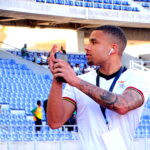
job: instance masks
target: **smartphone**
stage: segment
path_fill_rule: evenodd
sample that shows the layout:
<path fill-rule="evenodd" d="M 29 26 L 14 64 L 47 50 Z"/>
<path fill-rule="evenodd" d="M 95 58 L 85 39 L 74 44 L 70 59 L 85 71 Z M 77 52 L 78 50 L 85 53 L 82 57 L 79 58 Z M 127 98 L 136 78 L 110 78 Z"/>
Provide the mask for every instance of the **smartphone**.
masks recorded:
<path fill-rule="evenodd" d="M 57 59 L 61 59 L 67 62 L 68 62 L 68 58 L 66 54 L 64 53 L 56 52 L 55 55 L 56 60 Z M 65 82 L 66 83 L 65 79 L 62 77 L 57 77 L 57 79 L 56 77 L 57 81 L 61 82 Z"/>
<path fill-rule="evenodd" d="M 65 53 L 57 52 L 55 54 L 55 58 L 57 59 L 61 59 L 67 62 L 68 62 L 68 58 L 66 54 Z"/>

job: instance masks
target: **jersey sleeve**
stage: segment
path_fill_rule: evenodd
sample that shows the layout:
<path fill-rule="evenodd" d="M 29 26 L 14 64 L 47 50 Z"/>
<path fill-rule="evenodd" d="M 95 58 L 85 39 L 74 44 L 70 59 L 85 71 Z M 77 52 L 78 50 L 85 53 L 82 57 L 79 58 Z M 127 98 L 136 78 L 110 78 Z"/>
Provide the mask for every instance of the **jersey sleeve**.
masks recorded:
<path fill-rule="evenodd" d="M 150 78 L 149 80 L 150 74 L 144 72 L 138 71 L 137 72 L 138 76 L 134 76 L 131 78 L 129 86 L 128 85 L 127 89 L 131 89 L 136 91 L 142 96 L 145 101 L 146 102 L 150 94 Z"/>
<path fill-rule="evenodd" d="M 63 100 L 65 100 L 71 103 L 76 106 L 76 101 L 74 89 L 73 87 L 67 84 L 66 84 L 65 88 L 63 90 Z"/>

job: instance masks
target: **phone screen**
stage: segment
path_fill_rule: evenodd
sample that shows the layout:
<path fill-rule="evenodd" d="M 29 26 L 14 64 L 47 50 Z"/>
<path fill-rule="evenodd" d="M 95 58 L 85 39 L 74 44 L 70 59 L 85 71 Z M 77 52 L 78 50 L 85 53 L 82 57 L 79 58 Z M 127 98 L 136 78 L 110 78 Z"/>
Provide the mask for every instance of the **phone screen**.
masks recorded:
<path fill-rule="evenodd" d="M 56 53 L 55 54 L 55 58 L 57 59 L 61 59 L 67 62 L 68 62 L 68 58 L 66 54 L 58 52 Z"/>

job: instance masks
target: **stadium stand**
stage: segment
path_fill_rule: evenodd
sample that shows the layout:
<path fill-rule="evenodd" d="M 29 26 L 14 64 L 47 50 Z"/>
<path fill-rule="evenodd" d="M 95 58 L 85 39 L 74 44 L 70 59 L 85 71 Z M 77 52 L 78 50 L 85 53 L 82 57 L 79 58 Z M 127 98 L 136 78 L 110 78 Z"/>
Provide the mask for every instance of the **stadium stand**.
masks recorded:
<path fill-rule="evenodd" d="M 68 58 L 68 62 L 69 62 L 71 66 L 75 66 L 75 64 L 80 64 L 80 66 L 82 69 L 85 64 L 87 65 L 86 58 L 87 57 L 83 54 L 68 54 L 70 53 L 67 54 Z M 25 59 L 33 62 L 36 62 L 35 59 L 38 55 L 40 58 L 41 58 L 44 53 L 45 53 L 47 57 L 49 53 L 50 52 L 28 52 L 29 56 L 30 57 L 25 57 Z M 21 52 L 20 51 L 6 50 L 9 52 L 16 55 L 21 56 Z M 40 61 L 39 64 L 42 64 L 42 61 Z"/>
<path fill-rule="evenodd" d="M 0 79 L 1 83 L 0 88 L 1 89 L 0 98 L 1 111 L 0 116 L 0 141 L 8 141 L 6 140 L 15 141 L 34 141 L 35 139 L 38 141 L 56 141 L 61 139 L 66 140 L 77 140 L 77 136 L 75 132 L 74 133 L 68 132 L 66 126 L 62 131 L 62 128 L 57 130 L 53 130 L 49 128 L 46 124 L 44 110 L 43 113 L 43 124 L 42 129 L 38 135 L 35 133 L 34 126 L 33 118 L 31 114 L 32 107 L 35 107 L 36 102 L 39 98 L 43 102 L 48 96 L 49 91 L 51 83 L 51 75 L 46 73 L 46 71 L 42 74 L 36 73 L 35 69 L 30 69 L 28 62 L 23 64 L 17 61 L 18 56 L 12 57 L 13 55 L 9 53 L 9 58 L 0 58 Z M 33 68 L 40 67 L 38 70 L 43 72 L 43 69 L 46 70 L 45 68 L 41 68 L 39 65 L 31 63 Z M 20 60 L 23 58 L 19 58 Z"/>
<path fill-rule="evenodd" d="M 148 100 L 146 105 L 145 106 L 145 110 L 144 108 L 143 114 L 140 121 L 139 125 L 136 130 L 135 134 L 135 138 L 150 138 L 150 97 L 149 100 Z"/>
<path fill-rule="evenodd" d="M 131 4 L 131 1 L 123 0 L 125 1 L 119 0 L 103 0 L 105 1 L 99 0 L 84 0 L 86 1 L 80 0 L 55 0 L 57 1 L 51 0 L 36 0 L 36 2 L 45 3 L 57 4 L 64 5 L 76 6 L 83 7 L 99 8 L 106 9 L 122 10 L 125 11 L 132 11 L 139 12 L 140 10 L 140 8 L 136 6 L 133 5 L 135 4 Z"/>

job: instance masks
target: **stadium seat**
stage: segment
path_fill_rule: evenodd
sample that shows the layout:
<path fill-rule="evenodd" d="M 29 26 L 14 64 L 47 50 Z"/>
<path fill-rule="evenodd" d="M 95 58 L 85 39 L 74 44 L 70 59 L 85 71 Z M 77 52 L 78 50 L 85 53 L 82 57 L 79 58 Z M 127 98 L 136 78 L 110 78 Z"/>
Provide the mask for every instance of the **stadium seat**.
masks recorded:
<path fill-rule="evenodd" d="M 113 4 L 121 5 L 121 1 L 119 0 L 114 0 Z"/>
<path fill-rule="evenodd" d="M 142 6 L 148 8 L 150 7 L 150 4 L 148 3 L 142 3 Z"/>
<path fill-rule="evenodd" d="M 93 2 L 93 0 L 85 0 L 83 1 L 89 2 Z"/>
<path fill-rule="evenodd" d="M 121 10 L 121 5 L 113 5 L 113 9 L 116 10 Z"/>
<path fill-rule="evenodd" d="M 45 2 L 50 3 L 54 3 L 54 0 L 48 0 Z"/>
<path fill-rule="evenodd" d="M 122 1 L 122 5 L 128 5 L 126 6 L 130 5 L 129 1 Z"/>
<path fill-rule="evenodd" d="M 112 5 L 108 4 L 103 4 L 103 8 L 106 9 L 112 9 Z"/>
<path fill-rule="evenodd" d="M 73 6 L 73 1 L 71 0 L 65 0 L 65 5 L 68 5 Z"/>
<path fill-rule="evenodd" d="M 122 6 L 122 10 L 128 11 L 132 11 L 132 7 L 128 6 Z"/>
<path fill-rule="evenodd" d="M 75 1 L 75 6 L 83 6 L 83 2 L 81 1 Z"/>
<path fill-rule="evenodd" d="M 64 4 L 64 0 L 55 0 L 55 3 L 58 4 Z"/>
<path fill-rule="evenodd" d="M 111 4 L 113 3 L 112 0 L 104 0 L 104 3 Z"/>
<path fill-rule="evenodd" d="M 93 7 L 93 3 L 89 2 L 85 2 L 84 5 L 86 7 Z"/>
<path fill-rule="evenodd" d="M 137 7 L 132 7 L 132 11 L 140 12 L 139 11 L 141 10 Z"/>
<path fill-rule="evenodd" d="M 44 4 L 45 0 L 36 0 L 36 2 L 43 2 Z"/>
<path fill-rule="evenodd" d="M 102 3 L 104 1 L 100 0 L 94 0 L 94 3 Z"/>

